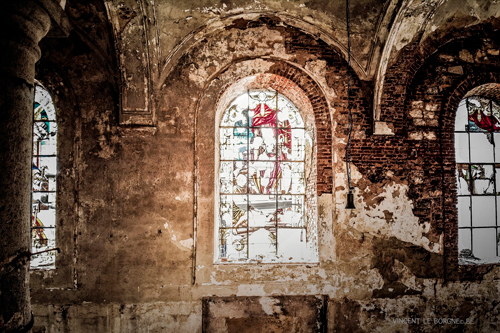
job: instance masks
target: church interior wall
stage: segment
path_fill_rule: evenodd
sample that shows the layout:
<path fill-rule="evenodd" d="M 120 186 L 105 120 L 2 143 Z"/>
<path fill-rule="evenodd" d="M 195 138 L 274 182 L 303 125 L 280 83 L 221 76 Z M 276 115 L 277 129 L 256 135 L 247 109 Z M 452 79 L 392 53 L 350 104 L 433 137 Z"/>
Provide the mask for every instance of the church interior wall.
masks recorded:
<path fill-rule="evenodd" d="M 35 77 L 53 94 L 59 119 L 58 229 L 56 270 L 31 271 L 31 299 L 35 322 L 32 332 L 236 332 L 258 327 L 269 331 L 306 332 L 313 326 L 317 332 L 436 331 L 492 332 L 500 330 L 499 264 L 473 266 L 458 264 L 456 193 L 453 131 L 457 105 L 470 89 L 482 84 L 500 82 L 497 7 L 477 9 L 484 22 L 467 28 L 457 26 L 468 18 L 460 9 L 446 23 L 431 15 L 427 20 L 441 26 L 434 32 L 425 29 L 405 43 L 400 38 L 391 51 L 380 101 L 380 120 L 388 123 L 391 135 L 381 135 L 374 130 L 375 87 L 379 84 L 374 67 L 382 53 L 384 38 L 380 37 L 370 46 L 366 38 L 381 33 L 374 22 L 384 22 L 382 12 L 407 1 L 353 1 L 353 52 L 356 64 L 349 67 L 345 54 L 344 4 L 317 1 L 301 4 L 281 1 L 223 1 L 216 5 L 192 1 L 160 1 L 151 8 L 151 1 L 68 1 L 66 11 L 75 27 L 68 38 L 45 38 L 40 44 L 42 54 Z M 306 116 L 315 127 L 316 177 L 318 261 L 309 263 L 214 264 L 215 207 L 217 202 L 216 163 L 218 109 L 224 109 L 224 93 L 245 81 L 249 87 L 281 90 L 290 99 L 310 106 Z M 346 209 L 347 177 L 345 154 L 348 137 L 348 74 L 352 79 L 352 177 L 356 209 Z M 156 29 L 128 30 L 141 17 L 137 5 L 146 2 L 145 11 L 154 10 Z M 122 62 L 136 51 L 138 64 L 149 56 L 147 71 L 135 71 Z M 131 110 L 134 103 L 146 105 L 147 111 Z M 139 36 L 144 30 L 150 34 L 145 45 Z M 467 321 L 467 325 L 448 321 L 449 317 Z M 285 90 L 287 80 L 298 88 Z M 482 1 L 466 1 L 472 7 Z"/>

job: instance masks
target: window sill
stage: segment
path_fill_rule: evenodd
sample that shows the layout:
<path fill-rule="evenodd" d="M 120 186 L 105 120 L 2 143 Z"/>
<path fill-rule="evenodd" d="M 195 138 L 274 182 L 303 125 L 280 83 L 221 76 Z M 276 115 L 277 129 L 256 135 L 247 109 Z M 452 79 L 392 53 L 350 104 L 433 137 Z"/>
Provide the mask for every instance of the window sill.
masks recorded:
<path fill-rule="evenodd" d="M 272 262 L 266 262 L 260 261 L 253 260 L 249 261 L 239 261 L 241 262 L 229 261 L 225 262 L 221 261 L 217 261 L 212 264 L 216 265 L 220 265 L 222 266 L 231 265 L 304 265 L 319 266 L 320 262 L 319 261 L 303 262 L 291 262 L 293 261 L 287 262 L 274 261 Z"/>

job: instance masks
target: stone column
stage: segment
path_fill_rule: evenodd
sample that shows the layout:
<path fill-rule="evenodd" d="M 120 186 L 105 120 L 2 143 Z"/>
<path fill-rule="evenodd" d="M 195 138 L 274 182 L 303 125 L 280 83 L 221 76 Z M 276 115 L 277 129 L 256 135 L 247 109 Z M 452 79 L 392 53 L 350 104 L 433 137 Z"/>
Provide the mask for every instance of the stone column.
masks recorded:
<path fill-rule="evenodd" d="M 0 12 L 0 183 L 0 332 L 21 332 L 29 330 L 32 323 L 29 287 L 30 218 L 31 157 L 33 93 L 35 66 L 41 55 L 38 43 L 47 33 L 51 24 L 50 16 L 38 0 L 10 0 L 2 2 Z"/>

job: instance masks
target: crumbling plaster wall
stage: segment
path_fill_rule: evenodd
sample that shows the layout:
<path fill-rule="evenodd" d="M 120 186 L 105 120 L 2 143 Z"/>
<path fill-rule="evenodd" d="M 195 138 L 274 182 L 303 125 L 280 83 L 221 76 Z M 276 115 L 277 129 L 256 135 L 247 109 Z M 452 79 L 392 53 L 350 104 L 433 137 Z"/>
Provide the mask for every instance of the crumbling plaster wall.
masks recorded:
<path fill-rule="evenodd" d="M 70 273 L 33 273 L 32 300 L 36 317 L 35 332 L 76 331 L 120 331 L 124 332 L 161 331 L 195 332 L 202 329 L 202 298 L 210 296 L 237 298 L 308 295 L 327 296 L 325 320 L 330 331 L 419 330 L 417 326 L 395 325 L 392 319 L 403 317 L 422 317 L 471 318 L 475 325 L 463 329 L 471 331 L 498 331 L 498 268 L 493 267 L 472 276 L 472 282 L 448 281 L 445 237 L 454 225 L 444 223 L 441 210 L 440 174 L 436 171 L 439 128 L 429 115 L 444 110 L 443 101 L 428 101 L 425 88 L 435 77 L 449 77 L 431 66 L 423 70 L 405 96 L 402 116 L 395 121 L 395 136 L 373 136 L 372 124 L 373 83 L 361 80 L 347 65 L 340 49 L 327 44 L 322 39 L 289 25 L 277 16 L 252 14 L 242 16 L 194 41 L 153 85 L 156 114 L 155 127 L 119 127 L 119 69 L 112 59 L 90 47 L 81 35 L 73 34 L 69 41 L 50 41 L 43 45 L 46 51 L 39 70 L 40 80 L 56 81 L 48 68 L 56 68 L 67 91 L 63 94 L 53 87 L 59 112 L 71 115 L 61 126 L 61 142 L 70 141 L 72 146 L 60 157 L 71 156 L 72 161 L 62 173 L 72 175 L 58 192 L 58 200 L 74 199 L 75 205 L 65 204 L 59 213 L 58 226 L 70 226 L 58 240 L 58 244 L 72 243 Z M 318 165 L 326 166 L 320 176 L 329 181 L 318 185 L 319 263 L 303 265 L 212 265 L 214 189 L 214 114 L 221 96 L 230 85 L 243 78 L 262 73 L 284 76 L 298 84 L 319 107 L 315 112 L 318 140 L 326 138 L 329 154 L 318 152 Z M 217 9 L 192 10 L 189 4 L 171 5 L 160 1 L 156 15 L 169 18 L 159 21 L 163 61 L 184 32 L 200 26 L 203 19 L 216 17 Z M 346 181 L 344 153 L 347 136 L 347 74 L 349 70 L 353 78 L 354 131 L 353 136 L 353 175 L 356 210 L 345 210 Z M 427 331 L 458 328 L 452 325 L 435 324 L 424 327 Z M 421 100 L 423 104 L 422 117 L 426 123 L 418 123 L 416 113 Z M 292 6 L 283 2 L 270 2 L 261 6 Z M 74 96 L 74 105 L 65 104 L 62 97 Z M 277 317 L 281 307 L 268 312 L 264 312 Z M 435 110 L 426 110 L 426 104 L 440 106 Z M 443 89 L 442 99 L 451 93 Z M 229 8 L 239 14 L 241 7 Z M 295 11 L 310 10 L 299 6 Z"/>

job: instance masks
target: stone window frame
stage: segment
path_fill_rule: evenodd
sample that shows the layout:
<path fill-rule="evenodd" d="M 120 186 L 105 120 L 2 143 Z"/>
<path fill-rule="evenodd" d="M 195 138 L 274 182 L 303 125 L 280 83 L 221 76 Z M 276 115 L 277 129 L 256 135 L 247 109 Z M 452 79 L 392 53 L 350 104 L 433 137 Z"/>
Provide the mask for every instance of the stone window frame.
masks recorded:
<path fill-rule="evenodd" d="M 37 80 L 35 80 L 33 95 L 35 99 L 38 87 L 44 91 L 49 95 L 51 104 L 55 112 L 55 119 L 47 119 L 47 122 L 51 123 L 55 123 L 56 128 L 58 124 L 57 113 L 53 99 L 53 94 L 42 83 Z M 34 259 L 38 256 L 44 256 L 44 254 L 35 255 L 31 257 L 30 266 L 31 270 L 47 270 L 55 269 L 55 263 L 57 255 L 55 250 L 51 251 L 54 256 L 54 262 L 49 266 L 33 266 Z M 54 190 L 48 189 L 47 195 L 57 195 L 57 179 L 58 169 L 57 165 L 58 157 L 58 148 L 57 145 L 53 156 L 56 161 L 55 179 Z M 34 173 L 32 173 L 32 182 L 31 195 L 32 199 L 31 206 L 31 213 L 30 218 L 34 219 L 34 212 L 33 197 L 36 192 L 33 187 L 34 183 Z M 33 249 L 33 231 L 40 227 L 33 227 L 33 221 L 30 221 L 30 243 L 32 253 L 37 251 Z M 33 132 L 37 121 L 39 123 L 43 121 L 34 119 L 36 109 L 33 107 Z M 52 227 L 43 226 L 42 233 L 44 229 L 54 229 L 54 234 L 57 235 L 57 224 Z M 34 163 L 35 156 L 34 145 L 34 141 L 32 144 L 32 163 Z M 57 241 L 55 244 L 47 247 L 50 248 L 57 248 Z M 57 200 L 55 201 L 56 209 L 55 207 L 56 215 L 55 217 L 57 221 Z M 56 131 L 56 146 L 58 134 Z M 50 192 L 55 191 L 55 194 Z"/>
<path fill-rule="evenodd" d="M 78 281 L 76 268 L 77 252 L 77 243 L 79 207 L 77 191 L 80 171 L 77 167 L 81 157 L 80 138 L 81 134 L 80 125 L 78 121 L 79 113 L 78 103 L 72 86 L 55 71 L 51 68 L 38 68 L 37 80 L 51 95 L 55 107 L 58 126 L 58 137 L 57 148 L 58 166 L 56 200 L 57 207 L 56 218 L 56 247 L 61 250 L 56 256 L 55 269 L 30 269 L 30 288 L 35 292 L 40 289 L 57 290 L 55 289 L 71 290 L 76 289 Z"/>
<path fill-rule="evenodd" d="M 455 142 L 454 140 L 456 112 L 460 103 L 467 95 L 473 89 L 482 85 L 493 83 L 500 83 L 500 77 L 497 73 L 493 72 L 484 73 L 480 76 L 471 74 L 456 84 L 444 102 L 443 111 L 440 118 L 440 134 L 441 148 L 443 180 L 443 209 L 444 247 L 445 278 L 449 280 L 476 280 L 498 265 L 498 263 L 488 263 L 477 265 L 460 265 L 458 258 L 458 219 L 457 202 L 458 200 L 456 180 Z"/>
<path fill-rule="evenodd" d="M 318 263 L 272 263 L 245 265 L 235 264 L 214 264 L 215 192 L 215 138 L 216 110 L 218 105 L 225 104 L 220 102 L 221 94 L 227 91 L 235 82 L 259 73 L 268 75 L 275 78 L 266 88 L 272 88 L 273 84 L 278 85 L 286 79 L 292 82 L 301 89 L 311 104 L 312 115 L 316 127 L 317 167 L 316 181 L 317 189 L 318 211 L 331 203 L 333 185 L 332 128 L 329 105 L 319 85 L 303 70 L 292 64 L 275 59 L 265 59 L 258 58 L 243 60 L 232 64 L 216 75 L 207 83 L 196 102 L 194 142 L 195 148 L 195 206 L 193 274 L 193 284 L 216 285 L 230 273 L 232 283 L 238 283 L 246 278 L 243 274 L 235 274 L 235 270 L 254 271 L 259 277 L 254 281 L 274 281 L 278 278 L 271 272 L 273 267 L 284 270 L 284 274 L 304 274 L 314 276 L 319 268 L 322 260 L 332 260 L 335 254 L 323 252 L 321 241 L 321 227 L 326 222 L 329 226 L 333 223 L 328 216 L 321 216 L 321 223 L 317 219 L 319 239 Z"/>

